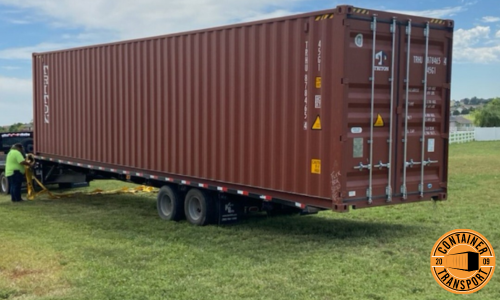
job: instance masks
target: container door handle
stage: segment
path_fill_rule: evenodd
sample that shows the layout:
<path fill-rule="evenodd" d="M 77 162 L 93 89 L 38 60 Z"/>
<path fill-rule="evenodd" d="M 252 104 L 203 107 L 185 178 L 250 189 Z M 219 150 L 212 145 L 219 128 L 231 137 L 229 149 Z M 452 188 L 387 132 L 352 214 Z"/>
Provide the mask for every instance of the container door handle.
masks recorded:
<path fill-rule="evenodd" d="M 374 166 L 375 168 L 379 168 L 380 169 L 385 168 L 390 169 L 390 163 L 385 164 L 381 161 L 379 161 L 379 164 Z"/>
<path fill-rule="evenodd" d="M 437 163 L 440 161 L 435 160 L 437 161 L 434 161 L 429 158 L 428 159 L 427 161 L 423 161 L 422 167 L 423 166 L 427 166 L 433 163 Z"/>
<path fill-rule="evenodd" d="M 371 164 L 364 165 L 361 161 L 359 164 L 359 165 L 354 167 L 354 169 L 359 169 L 357 170 L 362 171 L 363 169 L 367 169 L 370 170 L 371 168 Z"/>

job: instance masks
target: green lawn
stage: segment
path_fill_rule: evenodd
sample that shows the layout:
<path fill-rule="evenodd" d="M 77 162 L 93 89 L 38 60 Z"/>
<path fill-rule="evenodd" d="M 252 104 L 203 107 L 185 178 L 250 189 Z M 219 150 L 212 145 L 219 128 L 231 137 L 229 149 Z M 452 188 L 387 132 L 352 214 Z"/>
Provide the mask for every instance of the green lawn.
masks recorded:
<path fill-rule="evenodd" d="M 469 120 L 474 121 L 474 115 L 472 114 L 466 114 L 468 115 L 463 115 L 463 117 Z"/>
<path fill-rule="evenodd" d="M 33 202 L 14 204 L 5 196 L 0 196 L 0 299 L 280 299 L 482 299 L 500 299 L 500 274 L 495 274 L 486 287 L 471 296 L 456 296 L 439 287 L 431 275 L 429 254 L 436 240 L 447 231 L 458 228 L 472 229 L 484 234 L 500 254 L 500 141 L 451 145 L 450 157 L 449 200 L 438 203 L 431 202 L 358 210 L 345 214 L 323 212 L 314 216 L 256 217 L 233 226 L 194 227 L 186 222 L 165 222 L 157 217 L 154 195 L 81 196 L 73 199 L 49 200 L 45 196 Z M 108 181 L 93 183 L 91 187 L 122 187 L 125 183 Z"/>

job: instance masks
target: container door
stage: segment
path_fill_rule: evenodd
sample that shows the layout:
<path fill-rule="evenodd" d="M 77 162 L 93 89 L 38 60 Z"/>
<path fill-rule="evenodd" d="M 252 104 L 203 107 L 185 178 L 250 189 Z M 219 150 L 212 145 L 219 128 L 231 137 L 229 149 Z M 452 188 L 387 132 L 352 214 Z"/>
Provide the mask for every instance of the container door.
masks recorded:
<path fill-rule="evenodd" d="M 447 103 L 450 91 L 450 71 L 449 62 L 452 42 L 447 30 L 443 28 L 433 27 L 431 23 L 421 24 L 412 24 L 411 20 L 397 20 L 402 23 L 399 27 L 399 34 L 401 43 L 399 64 L 401 71 L 398 82 L 399 88 L 397 111 L 397 144 L 396 153 L 397 157 L 396 174 L 396 192 L 402 201 L 424 198 L 428 199 L 440 192 L 446 187 L 447 143 L 446 133 L 448 132 L 447 115 Z"/>
<path fill-rule="evenodd" d="M 412 24 L 410 20 L 378 20 L 375 15 L 370 19 L 347 19 L 347 34 L 345 72 L 347 124 L 344 148 L 346 182 L 344 203 L 353 203 L 358 207 L 395 202 L 413 201 L 435 197 L 446 191 L 447 139 L 448 126 L 447 121 L 451 69 L 448 62 L 451 57 L 451 36 L 445 26 L 433 27 L 431 23 Z"/>
<path fill-rule="evenodd" d="M 393 79 L 396 75 L 395 65 L 399 61 L 396 47 L 398 38 L 395 23 L 383 22 L 377 22 L 376 17 L 372 21 L 356 19 L 348 20 L 347 32 L 345 69 L 346 101 L 347 120 L 346 137 L 344 149 L 346 160 L 344 161 L 346 173 L 345 202 L 365 200 L 367 205 L 378 199 L 383 202 L 392 197 L 394 174 L 391 170 L 394 160 L 394 126 L 396 83 Z"/>

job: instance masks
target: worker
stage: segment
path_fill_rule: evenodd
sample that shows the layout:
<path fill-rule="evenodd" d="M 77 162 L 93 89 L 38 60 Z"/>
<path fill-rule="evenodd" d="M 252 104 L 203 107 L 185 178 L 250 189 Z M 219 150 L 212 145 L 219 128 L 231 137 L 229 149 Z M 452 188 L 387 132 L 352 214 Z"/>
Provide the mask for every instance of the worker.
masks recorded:
<path fill-rule="evenodd" d="M 24 157 L 23 152 L 23 146 L 20 144 L 14 144 L 11 148 L 6 158 L 5 174 L 8 179 L 9 187 L 9 192 L 11 196 L 11 202 L 19 202 L 24 201 L 21 197 L 21 188 L 24 176 L 25 170 L 25 166 L 32 166 L 34 163 L 27 162 Z"/>

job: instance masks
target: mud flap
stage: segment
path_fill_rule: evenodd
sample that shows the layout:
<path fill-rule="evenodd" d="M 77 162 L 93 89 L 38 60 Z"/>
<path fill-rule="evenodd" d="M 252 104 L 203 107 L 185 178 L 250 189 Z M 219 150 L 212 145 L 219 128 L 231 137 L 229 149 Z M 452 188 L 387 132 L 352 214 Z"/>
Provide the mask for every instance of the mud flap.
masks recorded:
<path fill-rule="evenodd" d="M 221 225 L 237 223 L 242 216 L 244 212 L 244 207 L 241 201 L 237 201 L 229 198 L 224 195 L 220 195 L 218 201 L 218 224 Z"/>

